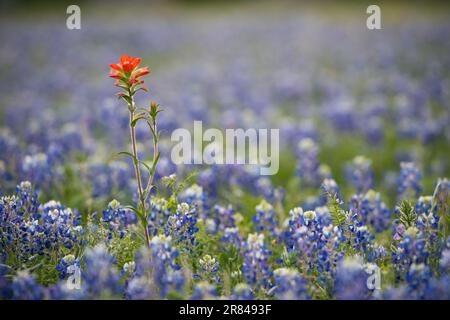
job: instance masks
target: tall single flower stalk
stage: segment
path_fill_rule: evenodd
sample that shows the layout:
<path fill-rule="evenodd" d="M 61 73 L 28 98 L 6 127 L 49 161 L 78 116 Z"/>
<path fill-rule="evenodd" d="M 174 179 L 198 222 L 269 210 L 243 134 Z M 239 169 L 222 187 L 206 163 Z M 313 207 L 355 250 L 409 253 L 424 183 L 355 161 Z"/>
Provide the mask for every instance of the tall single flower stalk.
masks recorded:
<path fill-rule="evenodd" d="M 115 86 L 123 90 L 116 95 L 127 104 L 129 112 L 129 122 L 131 145 L 131 152 L 121 152 L 120 154 L 126 155 L 132 157 L 137 184 L 138 202 L 137 207 L 129 206 L 138 216 L 144 229 L 144 233 L 145 241 L 148 247 L 150 240 L 148 230 L 148 216 L 149 212 L 148 199 L 154 186 L 154 176 L 156 167 L 160 154 L 158 150 L 158 142 L 160 134 L 157 125 L 157 116 L 162 110 L 159 105 L 152 100 L 148 109 L 137 107 L 134 98 L 138 91 L 148 91 L 144 84 L 142 77 L 150 73 L 149 67 L 139 67 L 142 58 L 121 55 L 119 63 L 111 64 L 110 77 L 116 79 Z M 151 166 L 140 160 L 137 151 L 136 125 L 141 120 L 146 122 L 152 135 L 153 143 L 153 157 Z M 144 183 L 141 171 L 141 166 L 147 170 L 149 175 L 146 183 Z"/>

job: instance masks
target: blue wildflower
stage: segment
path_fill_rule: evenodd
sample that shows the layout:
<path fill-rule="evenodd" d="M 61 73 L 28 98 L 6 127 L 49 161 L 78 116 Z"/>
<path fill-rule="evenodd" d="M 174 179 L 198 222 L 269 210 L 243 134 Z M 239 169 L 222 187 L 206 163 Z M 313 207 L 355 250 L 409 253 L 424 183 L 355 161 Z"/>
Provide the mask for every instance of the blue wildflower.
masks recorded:
<path fill-rule="evenodd" d="M 398 180 L 398 193 L 400 199 L 407 199 L 416 198 L 422 191 L 421 182 L 422 176 L 419 170 L 416 165 L 412 162 L 400 162 L 400 174 Z"/>
<path fill-rule="evenodd" d="M 373 177 L 374 175 L 372 167 L 372 161 L 364 156 L 358 156 L 353 159 L 351 164 L 347 167 L 347 171 L 346 173 L 348 178 L 352 183 L 356 189 L 356 193 L 366 193 L 369 189 L 373 188 Z"/>
<path fill-rule="evenodd" d="M 265 236 L 262 234 L 253 233 L 255 234 L 249 234 L 246 242 L 244 242 L 244 262 L 242 271 L 247 283 L 252 285 L 259 290 L 262 288 L 270 288 L 272 272 L 270 269 L 268 262 L 269 255 L 271 255 L 271 251 L 269 251 L 264 243 Z"/>
<path fill-rule="evenodd" d="M 309 298 L 306 281 L 301 277 L 297 270 L 294 269 L 282 268 L 274 270 L 275 286 L 274 294 L 277 299 L 284 300 L 304 300 Z"/>
<path fill-rule="evenodd" d="M 201 282 L 195 284 L 194 287 L 193 292 L 190 298 L 190 299 L 195 300 L 212 300 L 217 298 L 217 290 L 216 286 L 209 283 L 205 281 L 201 281 Z"/>

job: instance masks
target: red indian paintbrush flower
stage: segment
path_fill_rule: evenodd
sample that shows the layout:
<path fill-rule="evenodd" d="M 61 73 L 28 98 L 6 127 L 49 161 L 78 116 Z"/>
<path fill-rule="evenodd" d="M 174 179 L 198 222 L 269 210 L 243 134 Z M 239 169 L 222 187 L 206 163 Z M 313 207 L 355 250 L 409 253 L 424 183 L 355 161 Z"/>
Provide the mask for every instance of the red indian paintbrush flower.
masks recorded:
<path fill-rule="evenodd" d="M 132 157 L 134 170 L 137 183 L 137 190 L 139 198 L 139 204 L 133 210 L 141 219 L 144 231 L 144 236 L 148 247 L 150 243 L 147 221 L 149 212 L 147 202 L 149 196 L 154 186 L 153 180 L 154 178 L 156 165 L 159 159 L 158 140 L 160 133 L 157 129 L 156 118 L 158 113 L 162 111 L 155 102 L 150 102 L 150 109 L 138 108 L 135 102 L 135 93 L 140 90 L 148 91 L 143 86 L 144 82 L 141 77 L 150 73 L 150 70 L 146 67 L 139 67 L 142 58 L 121 55 L 119 63 L 110 64 L 110 77 L 116 79 L 115 85 L 124 91 L 117 94 L 118 98 L 125 101 L 128 107 L 130 119 L 129 128 L 130 126 L 131 149 L 131 153 L 125 153 Z M 139 160 L 137 149 L 136 125 L 141 120 L 145 120 L 151 132 L 153 139 L 153 162 L 151 168 L 146 164 L 149 173 L 147 183 L 144 184 L 140 164 L 144 163 Z"/>
<path fill-rule="evenodd" d="M 147 67 L 138 68 L 142 58 L 127 56 L 129 55 L 121 55 L 119 63 L 110 64 L 110 77 L 118 80 L 115 85 L 126 90 L 130 90 L 134 91 L 141 90 L 147 91 L 145 87 L 136 88 L 137 85 L 141 85 L 145 82 L 139 78 L 152 72 Z"/>

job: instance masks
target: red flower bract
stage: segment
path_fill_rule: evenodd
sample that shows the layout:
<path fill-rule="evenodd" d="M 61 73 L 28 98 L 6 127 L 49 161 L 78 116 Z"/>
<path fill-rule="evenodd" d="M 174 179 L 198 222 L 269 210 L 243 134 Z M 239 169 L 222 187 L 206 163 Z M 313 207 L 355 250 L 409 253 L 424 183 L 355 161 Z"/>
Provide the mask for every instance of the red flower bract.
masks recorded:
<path fill-rule="evenodd" d="M 131 72 L 135 69 L 136 69 L 139 64 L 141 60 L 141 58 L 126 56 L 127 55 L 122 55 L 120 59 L 121 62 L 120 62 L 125 72 Z"/>
<path fill-rule="evenodd" d="M 112 78 L 117 79 L 116 85 L 126 90 L 131 89 L 138 89 L 147 90 L 143 87 L 139 88 L 133 88 L 132 86 L 142 85 L 145 81 L 138 79 L 141 77 L 150 73 L 151 71 L 146 67 L 138 68 L 142 58 L 137 57 L 133 57 L 126 55 L 121 55 L 119 63 L 110 64 L 110 72 L 109 76 Z"/>

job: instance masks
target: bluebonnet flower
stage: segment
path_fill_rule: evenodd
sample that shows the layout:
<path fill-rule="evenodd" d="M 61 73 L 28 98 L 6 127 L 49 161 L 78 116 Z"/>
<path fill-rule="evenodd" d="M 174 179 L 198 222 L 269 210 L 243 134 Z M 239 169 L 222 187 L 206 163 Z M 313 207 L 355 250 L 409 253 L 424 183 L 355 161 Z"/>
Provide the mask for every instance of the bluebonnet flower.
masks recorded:
<path fill-rule="evenodd" d="M 9 270 L 9 266 L 7 264 L 6 266 L 8 255 L 6 252 L 6 251 L 1 250 L 3 251 L 0 251 L 0 277 L 1 277 L 7 274 Z"/>
<path fill-rule="evenodd" d="M 432 277 L 427 282 L 427 284 L 423 291 L 422 298 L 429 300 L 450 300 L 450 277 L 447 273 L 438 278 Z"/>
<path fill-rule="evenodd" d="M 239 250 L 241 246 L 241 239 L 239 235 L 239 231 L 238 228 L 234 227 L 235 228 L 226 228 L 223 235 L 221 239 L 223 243 L 227 245 L 231 245 L 235 247 Z"/>
<path fill-rule="evenodd" d="M 7 187 L 9 183 L 13 183 L 16 176 L 19 171 L 20 163 L 16 160 L 22 158 L 22 153 L 19 147 L 19 141 L 16 136 L 14 136 L 8 128 L 0 128 L 0 150 L 3 150 L 0 154 L 0 177 L 4 178 L 2 186 L 3 188 Z"/>
<path fill-rule="evenodd" d="M 89 163 L 86 174 L 83 171 L 83 176 L 92 186 L 92 195 L 94 198 L 105 197 L 109 197 L 116 192 L 121 191 L 131 195 L 131 190 L 133 190 L 133 180 L 128 178 L 131 176 L 130 168 L 125 161 L 113 161 L 107 164 L 99 163 Z"/>
<path fill-rule="evenodd" d="M 111 239 L 113 235 L 113 232 L 119 232 L 121 239 L 128 231 L 128 226 L 137 223 L 137 215 L 130 210 L 123 208 L 118 201 L 114 199 L 108 205 L 107 209 L 102 212 L 102 222 L 106 224 L 109 230 L 108 235 L 108 239 Z"/>
<path fill-rule="evenodd" d="M 11 286 L 11 282 L 10 279 L 9 279 L 2 274 L 1 276 L 0 274 L 0 299 L 5 300 L 13 299 L 12 298 L 12 294 L 13 295 Z"/>
<path fill-rule="evenodd" d="M 302 180 L 303 183 L 307 186 L 315 186 L 319 184 L 321 180 L 319 171 L 320 165 L 318 158 L 318 154 L 319 150 L 316 144 L 312 139 L 308 138 L 303 138 L 298 144 L 298 152 L 297 154 L 298 158 L 297 173 Z"/>
<path fill-rule="evenodd" d="M 276 198 L 282 196 L 281 188 L 274 188 L 270 179 L 266 177 L 258 177 L 254 182 L 254 191 L 255 189 L 257 195 L 261 195 L 262 197 L 270 200 L 271 201 L 276 200 Z"/>
<path fill-rule="evenodd" d="M 210 255 L 206 255 L 201 259 L 200 258 L 199 263 L 203 271 L 207 273 L 216 273 L 218 270 L 218 263 L 214 257 L 213 259 Z"/>
<path fill-rule="evenodd" d="M 344 225 L 343 240 L 355 251 L 363 257 L 363 258 L 372 262 L 374 262 L 370 259 L 378 257 L 376 253 L 376 247 L 374 243 L 375 236 L 374 235 L 365 224 L 362 223 L 362 219 L 359 214 L 357 210 L 351 210 L 347 213 Z"/>
<path fill-rule="evenodd" d="M 304 300 L 309 298 L 306 281 L 301 277 L 297 270 L 293 269 L 283 268 L 279 268 L 274 271 L 275 287 L 274 294 L 277 299 L 284 300 Z"/>
<path fill-rule="evenodd" d="M 151 247 L 152 256 L 158 258 L 163 264 L 168 265 L 175 270 L 179 270 L 179 266 L 175 262 L 175 258 L 178 257 L 178 252 L 172 245 L 172 238 L 169 236 L 159 235 L 161 236 L 156 236 L 152 238 L 150 243 Z"/>
<path fill-rule="evenodd" d="M 2 160 L 0 160 L 0 178 L 4 181 L 6 182 L 8 178 L 8 175 L 5 162 Z"/>
<path fill-rule="evenodd" d="M 81 132 L 75 123 L 68 122 L 64 124 L 59 131 L 54 143 L 53 142 L 54 148 L 60 149 L 60 154 L 68 154 L 73 151 L 85 151 L 86 149 L 84 145 L 83 138 Z"/>
<path fill-rule="evenodd" d="M 170 152 L 166 150 L 164 150 L 168 148 L 161 144 L 161 148 L 160 153 L 161 155 L 156 168 L 155 175 L 155 179 L 160 179 L 165 176 L 168 176 L 174 174 L 174 172 L 177 172 L 177 166 L 172 162 L 170 158 L 165 155 L 166 151 L 168 153 Z M 163 127 L 165 117 L 161 122 L 161 128 Z"/>
<path fill-rule="evenodd" d="M 301 228 L 303 223 L 301 217 L 303 214 L 303 210 L 301 207 L 297 207 L 289 211 L 289 216 L 287 230 L 286 230 L 284 239 L 287 246 L 289 250 L 293 250 L 296 245 L 294 235 L 297 229 Z"/>
<path fill-rule="evenodd" d="M 233 289 L 233 291 L 230 297 L 233 300 L 252 300 L 254 299 L 254 295 L 251 288 L 248 284 L 244 283 L 238 283 Z"/>
<path fill-rule="evenodd" d="M 326 203 L 327 199 L 325 194 L 322 194 L 318 196 L 315 195 L 307 196 L 301 206 L 305 211 L 312 211 L 316 208 L 320 206 L 322 206 Z"/>
<path fill-rule="evenodd" d="M 217 298 L 217 290 L 216 286 L 209 283 L 205 281 L 201 281 L 201 282 L 195 284 L 194 287 L 193 292 L 190 298 L 190 299 L 195 300 L 212 300 Z"/>
<path fill-rule="evenodd" d="M 4 247 L 10 244 L 14 241 L 19 239 L 20 233 L 20 228 L 16 225 L 20 224 L 23 218 L 20 212 L 21 202 L 20 198 L 15 195 L 7 196 L 0 197 L 0 223 L 1 231 L 0 236 L 2 248 L 4 251 Z"/>
<path fill-rule="evenodd" d="M 450 236 L 447 241 L 447 243 L 445 247 L 442 251 L 441 256 L 439 261 L 439 265 L 440 271 L 442 274 L 449 274 L 450 272 Z"/>
<path fill-rule="evenodd" d="M 206 190 L 208 190 L 208 194 L 212 197 L 216 197 L 218 192 L 219 186 L 217 182 L 218 178 L 216 174 L 218 174 L 218 166 L 213 165 L 200 171 L 197 178 L 197 183 Z"/>
<path fill-rule="evenodd" d="M 269 236 L 273 237 L 277 237 L 279 231 L 277 225 L 277 220 L 275 212 L 271 204 L 263 200 L 260 204 L 256 206 L 256 213 L 252 219 L 255 227 L 255 231 L 259 233 L 263 233 Z"/>
<path fill-rule="evenodd" d="M 165 223 L 166 225 L 167 220 L 171 213 L 171 208 L 168 207 L 168 203 L 166 199 L 162 198 L 156 198 L 156 197 L 150 200 L 150 212 L 148 216 L 148 225 L 149 235 L 154 236 L 158 235 L 159 231 L 164 229 Z"/>
<path fill-rule="evenodd" d="M 423 263 L 418 264 L 414 263 L 410 265 L 410 266 L 408 271 L 406 275 L 406 282 L 411 295 L 413 295 L 415 299 L 422 299 L 423 297 L 424 291 L 428 284 L 428 281 L 432 278 L 432 274 L 429 267 Z"/>
<path fill-rule="evenodd" d="M 312 210 L 308 210 L 310 211 L 314 211 L 316 214 L 316 218 L 320 225 L 324 226 L 328 226 L 333 223 L 331 216 L 331 214 L 329 208 L 326 206 L 319 206 Z"/>
<path fill-rule="evenodd" d="M 232 228 L 236 226 L 235 217 L 235 211 L 231 205 L 224 207 L 216 204 L 213 208 L 213 218 L 209 218 L 205 221 L 209 232 L 214 233 L 225 230 L 228 228 Z"/>
<path fill-rule="evenodd" d="M 70 254 L 68 255 L 67 255 L 61 259 L 56 267 L 56 270 L 59 271 L 59 275 L 60 279 L 65 279 L 68 273 L 68 270 L 70 266 L 74 266 L 80 268 L 80 260 L 73 255 L 74 254 Z"/>
<path fill-rule="evenodd" d="M 417 215 L 424 214 L 428 215 L 432 209 L 433 205 L 433 197 L 431 196 L 420 196 L 418 200 L 415 207 L 415 211 Z"/>
<path fill-rule="evenodd" d="M 87 249 L 84 256 L 85 262 L 85 267 L 81 272 L 81 289 L 83 292 L 83 296 L 87 299 L 103 299 L 120 298 L 123 294 L 123 285 L 121 281 L 120 273 L 116 264 L 115 258 L 110 255 L 104 245 L 97 245 L 96 247 Z"/>
<path fill-rule="evenodd" d="M 413 263 L 416 264 L 427 263 L 429 255 L 426 244 L 426 240 L 419 237 L 419 229 L 413 226 L 406 229 L 400 225 L 397 229 L 396 233 L 397 237 L 394 237 L 394 246 L 391 247 L 392 253 L 392 260 L 396 273 L 397 281 L 404 278 L 410 267 Z"/>
<path fill-rule="evenodd" d="M 179 254 L 172 243 L 172 238 L 161 235 L 152 237 L 150 244 L 150 249 L 146 248 L 142 248 L 138 253 L 135 260 L 134 268 L 135 270 L 127 281 L 126 294 L 126 299 L 155 299 L 164 298 L 172 291 L 180 292 L 184 291 L 185 279 L 183 274 L 180 270 L 180 265 L 175 261 Z"/>
<path fill-rule="evenodd" d="M 22 173 L 22 179 L 25 180 L 32 181 L 38 187 L 42 189 L 51 187 L 57 181 L 61 180 L 62 176 L 60 168 L 62 161 L 61 151 L 57 144 L 50 144 L 45 152 L 37 152 L 24 156 L 21 167 Z"/>
<path fill-rule="evenodd" d="M 195 233 L 197 233 L 199 229 L 196 225 L 197 221 L 197 213 L 195 208 L 190 206 L 186 203 L 182 203 L 177 206 L 177 211 L 169 216 L 167 222 L 165 226 L 165 235 L 173 238 L 175 242 L 183 245 L 187 250 L 191 247 L 196 245 L 196 240 Z"/>
<path fill-rule="evenodd" d="M 202 187 L 194 183 L 193 185 L 186 189 L 180 196 L 180 202 L 184 202 L 186 203 L 196 210 L 198 217 L 204 219 L 206 218 L 209 210 L 207 194 L 204 192 Z"/>
<path fill-rule="evenodd" d="M 426 197 L 420 197 L 416 205 L 416 212 L 417 216 L 416 225 L 421 232 L 421 236 L 425 238 L 428 242 L 428 246 L 436 245 L 439 243 L 438 234 L 439 224 L 440 218 L 432 208 L 433 203 L 433 199 L 430 195 Z"/>
<path fill-rule="evenodd" d="M 411 162 L 404 162 L 400 163 L 400 174 L 398 180 L 398 193 L 400 199 L 405 199 L 416 198 L 422 191 L 421 182 L 422 176 L 419 170 L 415 164 Z"/>
<path fill-rule="evenodd" d="M 136 264 L 135 261 L 131 261 L 124 263 L 122 270 L 123 274 L 127 275 L 131 275 L 135 272 L 136 268 Z"/>
<path fill-rule="evenodd" d="M 326 107 L 323 111 L 326 118 L 330 121 L 334 128 L 340 132 L 351 132 L 357 128 L 357 115 L 354 111 L 354 107 L 353 106 L 355 102 L 351 98 L 347 96 L 342 97 L 337 99 L 331 104 L 326 106 Z"/>
<path fill-rule="evenodd" d="M 297 252 L 301 271 L 307 273 L 311 273 L 316 269 L 320 274 L 319 280 L 322 282 L 328 282 L 330 276 L 333 271 L 340 253 L 336 250 L 339 246 L 342 239 L 342 234 L 338 227 L 332 225 L 330 220 L 328 211 L 318 208 L 318 213 L 314 211 L 309 211 L 303 212 L 302 208 L 296 208 L 290 211 L 289 226 L 289 230 L 287 236 L 287 244 L 289 251 Z"/>
<path fill-rule="evenodd" d="M 196 273 L 195 277 L 203 280 L 212 282 L 213 281 L 216 283 L 220 283 L 222 282 L 219 275 L 218 276 L 219 265 L 216 259 L 212 257 L 209 255 L 205 255 L 203 258 L 199 259 L 199 263 L 200 267 L 197 274 Z"/>
<path fill-rule="evenodd" d="M 402 274 L 397 274 L 397 280 L 404 279 L 406 283 L 396 288 L 387 289 L 383 296 L 386 299 L 448 299 L 450 292 L 448 285 L 450 284 L 450 279 L 448 275 L 449 265 L 448 249 L 450 245 L 447 244 L 442 253 L 439 263 L 441 274 L 441 278 L 433 277 L 431 269 L 427 259 L 428 254 L 425 250 L 425 239 L 418 239 L 419 243 L 412 243 L 405 251 L 410 255 L 405 257 L 402 272 Z M 419 234 L 418 228 L 408 232 L 413 236 Z M 407 239 L 411 241 L 411 235 L 409 236 L 404 236 L 403 241 Z M 406 229 L 403 233 L 406 234 Z"/>
<path fill-rule="evenodd" d="M 272 200 L 275 194 L 275 191 L 270 180 L 260 176 L 258 168 L 254 166 L 249 167 L 240 165 L 214 165 L 200 172 L 197 183 L 202 186 L 204 190 L 208 190 L 208 196 L 212 198 L 217 198 L 219 195 L 219 189 L 226 186 L 236 194 L 240 194 L 244 191 Z"/>
<path fill-rule="evenodd" d="M 434 193 L 433 197 L 436 202 L 436 210 L 442 214 L 440 215 L 449 215 L 450 213 L 450 182 L 448 179 L 444 178 L 445 179 L 438 179 Z"/>
<path fill-rule="evenodd" d="M 59 282 L 52 286 L 46 288 L 46 299 L 55 300 L 79 300 L 86 299 L 83 290 L 80 290 L 75 287 L 73 288 L 68 285 L 68 280 L 60 280 Z M 74 279 L 75 282 L 79 280 Z"/>
<path fill-rule="evenodd" d="M 322 203 L 324 206 L 327 202 L 327 196 L 336 197 L 336 199 L 342 199 L 342 196 L 341 196 L 339 187 L 334 179 L 329 178 L 325 179 L 324 179 L 321 185 L 321 188 L 324 193 L 322 196 Z"/>
<path fill-rule="evenodd" d="M 13 280 L 11 285 L 12 293 L 12 299 L 25 300 L 40 300 L 45 298 L 45 288 L 36 281 L 35 276 L 26 271 L 19 271 Z"/>
<path fill-rule="evenodd" d="M 372 290 L 369 289 L 367 285 L 368 275 L 366 272 L 361 258 L 356 257 L 346 257 L 340 260 L 337 267 L 335 276 L 334 293 L 337 299 L 341 300 L 366 299 L 370 299 L 372 295 Z"/>
<path fill-rule="evenodd" d="M 363 225 L 355 228 L 354 233 L 355 237 L 354 238 L 354 246 L 357 251 L 367 253 L 368 251 L 372 246 L 371 242 L 374 238 L 374 237 L 370 232 L 367 226 Z"/>
<path fill-rule="evenodd" d="M 255 287 L 258 291 L 262 288 L 270 288 L 272 272 L 270 269 L 268 262 L 269 255 L 271 255 L 271 251 L 269 251 L 264 243 L 265 236 L 262 234 L 253 233 L 255 234 L 249 234 L 246 242 L 244 242 L 244 262 L 242 272 L 247 283 Z"/>
<path fill-rule="evenodd" d="M 363 131 L 368 142 L 372 144 L 376 145 L 381 143 L 384 137 L 384 129 L 383 122 L 381 118 L 376 116 L 368 116 L 368 117 L 367 121 L 363 122 L 361 126 L 361 130 Z"/>
<path fill-rule="evenodd" d="M 180 271 L 179 272 L 180 266 L 174 261 L 178 255 L 178 251 L 172 246 L 171 240 L 172 241 L 171 237 L 159 236 L 154 236 L 151 241 L 151 245 L 152 257 L 154 258 L 153 265 L 155 269 L 154 278 L 158 285 L 161 297 L 163 297 L 168 293 L 170 286 L 176 290 L 181 292 L 185 282 L 184 277 Z"/>
<path fill-rule="evenodd" d="M 362 224 L 368 224 L 373 228 L 375 232 L 381 232 L 387 229 L 390 223 L 391 219 L 391 212 L 390 210 L 381 199 L 381 194 L 369 189 L 369 191 L 363 195 L 362 194 L 354 195 L 351 200 L 350 204 L 350 208 L 353 212 L 357 212 L 360 217 Z"/>
<path fill-rule="evenodd" d="M 373 177 L 374 175 L 372 167 L 372 161 L 364 156 L 358 156 L 353 159 L 351 164 L 347 168 L 347 177 L 352 183 L 356 189 L 357 193 L 366 193 L 369 189 L 373 188 Z"/>
<path fill-rule="evenodd" d="M 383 290 L 381 297 L 385 300 L 409 300 L 413 298 L 410 295 L 406 285 L 405 286 L 404 284 L 397 287 L 389 287 Z"/>
<path fill-rule="evenodd" d="M 37 153 L 37 154 L 25 156 L 22 163 L 22 169 L 27 179 L 31 181 L 35 181 L 38 185 L 48 183 L 50 183 L 53 174 L 52 171 L 52 165 L 49 160 L 45 153 Z"/>
<path fill-rule="evenodd" d="M 120 274 L 125 278 L 125 298 L 133 300 L 136 299 L 142 300 L 147 299 L 154 299 L 158 297 L 157 288 L 151 287 L 151 277 L 148 272 L 153 269 L 151 265 L 152 262 L 151 253 L 149 249 L 145 247 L 140 249 L 136 254 L 135 261 L 130 261 L 125 263 Z"/>
<path fill-rule="evenodd" d="M 25 263 L 32 256 L 36 254 L 43 255 L 54 251 L 59 252 L 63 247 L 70 249 L 77 245 L 81 245 L 83 241 L 83 229 L 81 225 L 81 216 L 78 211 L 63 207 L 59 202 L 54 201 L 50 201 L 44 204 L 39 204 L 37 200 L 37 196 L 32 189 L 29 182 L 23 182 L 17 188 L 17 194 L 0 198 L 0 228 L 3 230 L 0 236 L 2 246 L 8 248 L 13 243 L 18 245 L 14 248 L 18 261 Z"/>
<path fill-rule="evenodd" d="M 125 294 L 125 298 L 131 300 L 142 300 L 154 298 L 158 297 L 151 286 L 146 277 L 133 277 L 127 281 Z"/>
<path fill-rule="evenodd" d="M 38 195 L 36 190 L 29 181 L 22 181 L 16 188 L 16 192 L 17 196 L 21 199 L 20 214 L 23 215 L 27 212 L 29 213 L 33 213 L 32 216 L 33 218 L 37 219 L 40 217 L 37 211 L 39 204 L 38 199 Z"/>
<path fill-rule="evenodd" d="M 77 210 L 73 211 L 71 208 L 66 208 L 56 201 L 50 201 L 40 206 L 39 210 L 42 210 L 42 218 L 43 224 L 41 229 L 39 225 L 35 223 L 30 224 L 28 228 L 29 232 L 34 236 L 33 241 L 36 247 L 36 250 L 42 253 L 43 248 L 57 247 L 58 245 L 62 245 L 70 250 L 75 245 L 82 243 L 83 228 L 81 225 L 81 215 Z"/>
<path fill-rule="evenodd" d="M 224 171 L 222 172 L 223 178 L 230 186 L 233 191 L 238 195 L 246 190 L 255 195 L 261 196 L 267 199 L 273 199 L 275 189 L 274 189 L 270 180 L 265 177 L 261 177 L 259 171 L 258 166 L 227 165 L 226 164 Z M 217 182 L 220 183 L 220 180 Z"/>

